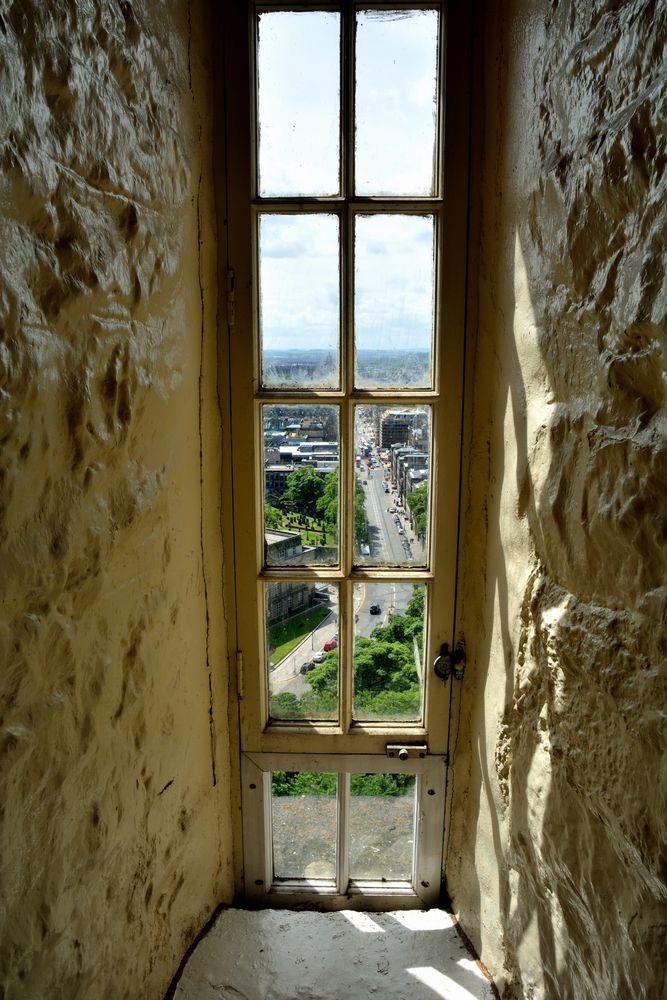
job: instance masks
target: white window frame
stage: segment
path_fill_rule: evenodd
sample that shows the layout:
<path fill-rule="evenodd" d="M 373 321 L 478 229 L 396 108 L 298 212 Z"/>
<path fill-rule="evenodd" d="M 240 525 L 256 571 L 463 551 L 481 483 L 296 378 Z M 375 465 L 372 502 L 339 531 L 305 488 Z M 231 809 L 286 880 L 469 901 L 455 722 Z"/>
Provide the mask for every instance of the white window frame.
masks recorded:
<path fill-rule="evenodd" d="M 420 860 L 430 866 L 442 853 L 445 768 L 448 753 L 451 680 L 443 684 L 430 668 L 444 643 L 456 645 L 456 602 L 466 311 L 466 255 L 468 219 L 470 48 L 470 10 L 465 0 L 451 0 L 441 5 L 441 51 L 447 53 L 440 80 L 441 111 L 448 107 L 439 144 L 436 197 L 428 199 L 357 198 L 337 200 L 343 238 L 351 239 L 350 214 L 364 204 L 374 211 L 432 212 L 440 234 L 437 257 L 433 389 L 425 391 L 260 392 L 257 354 L 252 350 L 258 324 L 252 287 L 256 287 L 256 238 L 258 213 L 267 209 L 284 212 L 291 201 L 313 210 L 329 211 L 336 199 L 256 199 L 253 179 L 253 8 L 321 9 L 338 5 L 227 3 L 221 16 L 225 44 L 224 91 L 226 95 L 224 188 L 221 192 L 223 246 L 221 286 L 227 288 L 227 338 L 220 343 L 220 387 L 230 400 L 231 439 L 223 457 L 223 514 L 227 538 L 233 539 L 233 566 L 226 585 L 233 690 L 238 695 L 237 746 L 231 758 L 240 782 L 243 817 L 235 832 L 242 845 L 237 884 L 248 899 L 257 898 L 255 881 L 262 880 L 261 898 L 271 897 L 270 881 L 266 776 L 280 755 L 299 755 L 293 770 L 346 772 L 343 761 L 355 759 L 355 770 L 392 772 L 397 765 L 384 756 L 388 742 L 428 743 L 428 759 L 438 771 L 438 793 L 419 805 L 420 824 L 432 832 L 431 813 L 438 816 L 439 839 L 430 832 Z M 430 478 L 431 560 L 425 569 L 393 569 L 352 567 L 352 527 L 342 528 L 340 569 L 314 568 L 302 573 L 263 566 L 261 431 L 259 415 L 262 403 L 288 402 L 293 400 L 341 404 L 340 453 L 349 457 L 340 463 L 340 481 L 351 511 L 354 474 L 353 406 L 400 398 L 401 405 L 431 403 L 433 413 Z M 421 723 L 351 723 L 352 671 L 350 666 L 341 687 L 342 717 L 340 724 L 267 722 L 267 666 L 263 630 L 263 588 L 266 580 L 304 580 L 339 583 L 341 656 L 352 662 L 352 584 L 366 581 L 399 579 L 427 584 L 429 608 L 425 640 L 425 713 Z M 260 768 L 262 796 L 248 795 L 247 770 Z M 368 906 L 386 907 L 389 896 L 384 887 L 378 896 L 361 894 Z M 343 248 L 348 270 L 341 278 L 349 291 L 353 282 L 350 242 Z M 353 356 L 341 341 L 341 359 L 352 387 Z M 275 890 L 295 905 L 313 896 L 296 889 L 291 893 Z M 425 905 L 417 891 L 399 893 L 404 905 Z M 352 296 L 347 293 L 344 323 L 351 330 Z M 325 755 L 336 755 L 337 766 L 317 767 Z M 352 114 L 349 103 L 340 123 L 343 131 Z M 393 8 L 396 4 L 359 4 Z M 441 881 L 428 875 L 430 887 Z"/>
<path fill-rule="evenodd" d="M 333 772 L 339 775 L 337 803 L 338 818 L 336 872 L 336 880 L 312 879 L 274 880 L 272 848 L 271 799 L 271 772 L 276 771 L 297 771 L 305 769 L 303 754 L 277 753 L 244 754 L 242 758 L 242 799 L 244 842 L 246 846 L 246 897 L 251 901 L 273 907 L 314 903 L 327 910 L 342 909 L 419 908 L 437 905 L 440 894 L 445 765 L 444 757 L 429 755 L 423 759 L 393 760 L 373 754 L 315 754 L 307 757 L 307 770 L 318 772 Z M 384 773 L 416 774 L 415 817 L 413 871 L 409 882 L 354 881 L 350 879 L 348 868 L 349 840 L 348 822 L 350 795 L 348 775 L 354 773 Z"/>

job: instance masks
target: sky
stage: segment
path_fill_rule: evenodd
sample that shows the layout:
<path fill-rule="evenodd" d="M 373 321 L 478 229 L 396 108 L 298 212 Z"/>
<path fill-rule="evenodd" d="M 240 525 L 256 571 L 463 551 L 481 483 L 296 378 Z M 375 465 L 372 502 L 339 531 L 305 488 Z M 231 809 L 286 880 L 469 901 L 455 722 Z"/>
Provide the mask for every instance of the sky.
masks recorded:
<path fill-rule="evenodd" d="M 260 15 L 259 44 L 259 183 L 261 196 L 333 195 L 339 192 L 339 16 L 324 12 L 273 12 Z M 423 196 L 431 193 L 434 142 L 437 15 L 432 12 L 358 13 L 356 79 L 356 193 Z M 338 218 L 333 214 L 266 216 L 260 218 L 260 306 L 263 343 L 266 349 L 319 347 L 335 351 L 338 342 L 339 308 Z M 355 229 L 355 331 L 357 348 L 427 348 L 431 343 L 433 284 L 433 218 L 395 215 L 358 217 Z"/>

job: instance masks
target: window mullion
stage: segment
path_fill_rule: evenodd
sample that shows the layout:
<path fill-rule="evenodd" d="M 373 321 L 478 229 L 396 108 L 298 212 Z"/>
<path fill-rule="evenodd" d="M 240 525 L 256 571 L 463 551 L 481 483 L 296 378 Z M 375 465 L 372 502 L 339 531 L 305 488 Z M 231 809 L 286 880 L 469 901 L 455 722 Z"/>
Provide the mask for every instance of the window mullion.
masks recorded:
<path fill-rule="evenodd" d="M 336 875 L 337 890 L 341 895 L 347 892 L 349 881 L 349 817 L 350 795 L 350 772 L 338 773 L 337 830 Z"/>

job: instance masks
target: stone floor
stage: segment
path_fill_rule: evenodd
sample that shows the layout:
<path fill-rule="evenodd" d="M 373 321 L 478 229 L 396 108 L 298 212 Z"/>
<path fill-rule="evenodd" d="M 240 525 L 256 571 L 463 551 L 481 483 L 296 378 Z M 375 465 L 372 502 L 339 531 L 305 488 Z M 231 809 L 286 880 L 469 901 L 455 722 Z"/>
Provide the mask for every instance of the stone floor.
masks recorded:
<path fill-rule="evenodd" d="M 229 909 L 221 912 L 212 928 L 192 952 L 171 995 L 176 1000 L 391 1000 L 488 1000 L 494 996 L 493 987 L 463 943 L 449 914 L 439 909 L 371 914 L 348 911 L 330 913 Z"/>

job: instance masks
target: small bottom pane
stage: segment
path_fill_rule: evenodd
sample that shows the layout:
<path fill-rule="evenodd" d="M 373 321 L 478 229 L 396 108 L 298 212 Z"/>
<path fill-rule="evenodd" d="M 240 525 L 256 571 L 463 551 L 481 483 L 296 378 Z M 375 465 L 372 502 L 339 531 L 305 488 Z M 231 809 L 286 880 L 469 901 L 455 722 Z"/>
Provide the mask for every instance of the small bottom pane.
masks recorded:
<path fill-rule="evenodd" d="M 351 779 L 351 795 L 349 821 L 350 841 L 350 877 L 356 880 L 411 881 L 413 872 L 416 780 L 414 774 L 382 774 L 352 774 Z"/>
<path fill-rule="evenodd" d="M 272 773 L 272 815 L 274 879 L 292 879 L 301 878 L 330 880 L 335 879 L 337 819 L 337 774 L 326 772 L 285 772 L 277 771 Z"/>

